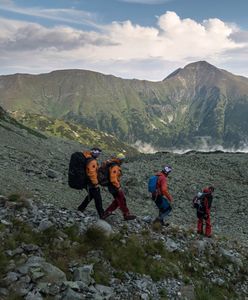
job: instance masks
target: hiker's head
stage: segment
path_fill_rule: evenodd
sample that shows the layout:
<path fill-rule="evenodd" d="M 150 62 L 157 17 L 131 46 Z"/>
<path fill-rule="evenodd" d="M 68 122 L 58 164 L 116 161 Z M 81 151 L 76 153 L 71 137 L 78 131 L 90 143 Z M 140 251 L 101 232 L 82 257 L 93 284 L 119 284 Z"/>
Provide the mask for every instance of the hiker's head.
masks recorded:
<path fill-rule="evenodd" d="M 120 162 L 121 164 L 125 159 L 126 158 L 125 155 L 122 153 L 118 153 L 116 156 L 116 160 L 117 158 Z"/>
<path fill-rule="evenodd" d="M 214 191 L 214 187 L 213 186 L 209 186 L 208 189 L 212 194 Z"/>
<path fill-rule="evenodd" d="M 204 193 L 207 193 L 212 194 L 214 191 L 214 187 L 212 186 L 207 186 L 209 187 L 205 187 L 203 190 Z"/>
<path fill-rule="evenodd" d="M 93 158 L 98 158 L 102 151 L 100 148 L 92 148 L 90 151 Z"/>
<path fill-rule="evenodd" d="M 163 173 L 167 175 L 172 171 L 172 167 L 167 165 L 165 166 L 164 167 L 162 170 Z"/>

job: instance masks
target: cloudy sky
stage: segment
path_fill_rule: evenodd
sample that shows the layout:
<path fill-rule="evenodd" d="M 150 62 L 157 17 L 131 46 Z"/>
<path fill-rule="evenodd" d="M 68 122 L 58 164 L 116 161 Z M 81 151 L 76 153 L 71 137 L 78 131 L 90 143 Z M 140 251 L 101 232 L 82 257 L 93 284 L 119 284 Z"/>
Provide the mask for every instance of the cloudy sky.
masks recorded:
<path fill-rule="evenodd" d="M 156 81 L 161 80 L 176 69 L 194 61 L 205 60 L 220 68 L 225 69 L 235 74 L 248 76 L 248 0 L 113 0 L 0 0 L 0 74 L 27 73 L 37 74 L 59 69 L 87 69 L 126 78 L 136 78 Z"/>

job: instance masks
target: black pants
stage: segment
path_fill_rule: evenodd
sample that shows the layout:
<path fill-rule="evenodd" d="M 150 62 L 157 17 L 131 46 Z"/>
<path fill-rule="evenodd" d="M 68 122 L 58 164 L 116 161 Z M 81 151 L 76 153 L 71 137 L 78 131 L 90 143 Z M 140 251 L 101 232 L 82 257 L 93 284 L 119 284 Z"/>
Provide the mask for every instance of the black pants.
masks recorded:
<path fill-rule="evenodd" d="M 102 216 L 104 212 L 102 205 L 102 199 L 100 191 L 100 188 L 90 188 L 89 187 L 88 194 L 78 208 L 82 213 L 88 205 L 93 198 L 95 202 L 95 206 L 98 213 L 99 217 L 103 217 Z"/>

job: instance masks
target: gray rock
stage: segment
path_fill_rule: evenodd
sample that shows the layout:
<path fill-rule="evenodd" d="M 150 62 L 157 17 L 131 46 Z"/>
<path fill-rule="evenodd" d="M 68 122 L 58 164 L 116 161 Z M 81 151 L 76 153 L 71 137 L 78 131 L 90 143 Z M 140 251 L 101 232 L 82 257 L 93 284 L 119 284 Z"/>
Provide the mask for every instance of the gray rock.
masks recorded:
<path fill-rule="evenodd" d="M 113 230 L 111 225 L 105 221 L 100 219 L 92 226 L 95 227 L 103 231 L 103 233 L 107 236 L 111 236 L 109 235 L 113 234 Z"/>
<path fill-rule="evenodd" d="M 20 266 L 17 270 L 22 274 L 29 274 L 33 281 L 38 282 L 44 282 L 53 283 L 66 281 L 66 275 L 60 269 L 53 265 L 45 261 L 44 258 L 33 256 L 28 259 L 28 260 L 24 265 Z"/>
<path fill-rule="evenodd" d="M 243 263 L 241 259 L 239 254 L 236 252 L 232 250 L 227 250 L 223 248 L 220 248 L 220 251 L 221 255 L 222 255 L 228 260 L 234 264 L 235 266 L 239 268 L 239 267 L 243 267 Z"/>
<path fill-rule="evenodd" d="M 172 238 L 167 238 L 165 244 L 166 249 L 170 252 L 173 252 L 179 249 L 179 248 L 178 244 L 171 239 Z"/>
<path fill-rule="evenodd" d="M 39 291 L 32 291 L 30 292 L 26 295 L 25 300 L 43 300 L 43 298 L 41 294 L 40 295 Z"/>
<path fill-rule="evenodd" d="M 81 281 L 85 283 L 86 285 L 90 285 L 90 284 L 94 283 L 94 279 L 90 276 L 93 275 L 93 265 L 86 265 L 82 267 L 80 267 L 75 269 L 73 273 L 73 277 L 74 281 Z"/>
<path fill-rule="evenodd" d="M 98 292 L 102 295 L 100 296 L 104 296 L 104 299 L 108 299 L 113 296 L 114 293 L 112 288 L 110 287 L 98 284 L 96 284 L 95 287 L 97 291 L 100 291 Z"/>
<path fill-rule="evenodd" d="M 55 171 L 51 169 L 48 169 L 46 172 L 46 174 L 48 177 L 53 179 L 58 177 L 58 173 Z"/>
<path fill-rule="evenodd" d="M 21 275 L 15 272 L 9 272 L 5 278 L 4 279 L 5 283 L 8 285 L 9 285 L 14 282 L 18 280 L 20 276 Z"/>
<path fill-rule="evenodd" d="M 82 300 L 86 299 L 84 295 L 76 292 L 69 288 L 66 288 L 68 289 L 64 292 L 63 293 L 61 299 L 64 300 Z"/>
<path fill-rule="evenodd" d="M 43 231 L 53 226 L 53 223 L 50 221 L 46 219 L 43 219 L 40 223 L 38 229 L 39 231 Z"/>

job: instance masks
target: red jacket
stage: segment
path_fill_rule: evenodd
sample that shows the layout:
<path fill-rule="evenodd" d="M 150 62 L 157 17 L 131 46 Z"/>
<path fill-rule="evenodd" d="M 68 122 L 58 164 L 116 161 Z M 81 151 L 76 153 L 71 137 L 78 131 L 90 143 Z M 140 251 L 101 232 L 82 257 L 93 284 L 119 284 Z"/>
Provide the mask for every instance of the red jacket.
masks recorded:
<path fill-rule="evenodd" d="M 162 172 L 160 172 L 155 175 L 158 176 L 157 187 L 157 195 L 161 195 L 166 197 L 170 202 L 174 200 L 168 191 L 167 180 L 167 176 Z"/>
<path fill-rule="evenodd" d="M 204 188 L 203 191 L 203 193 L 206 193 L 206 195 L 204 199 L 204 206 L 206 210 L 206 213 L 209 214 L 210 212 L 211 207 L 213 198 L 211 190 L 208 189 L 210 188 Z"/>

